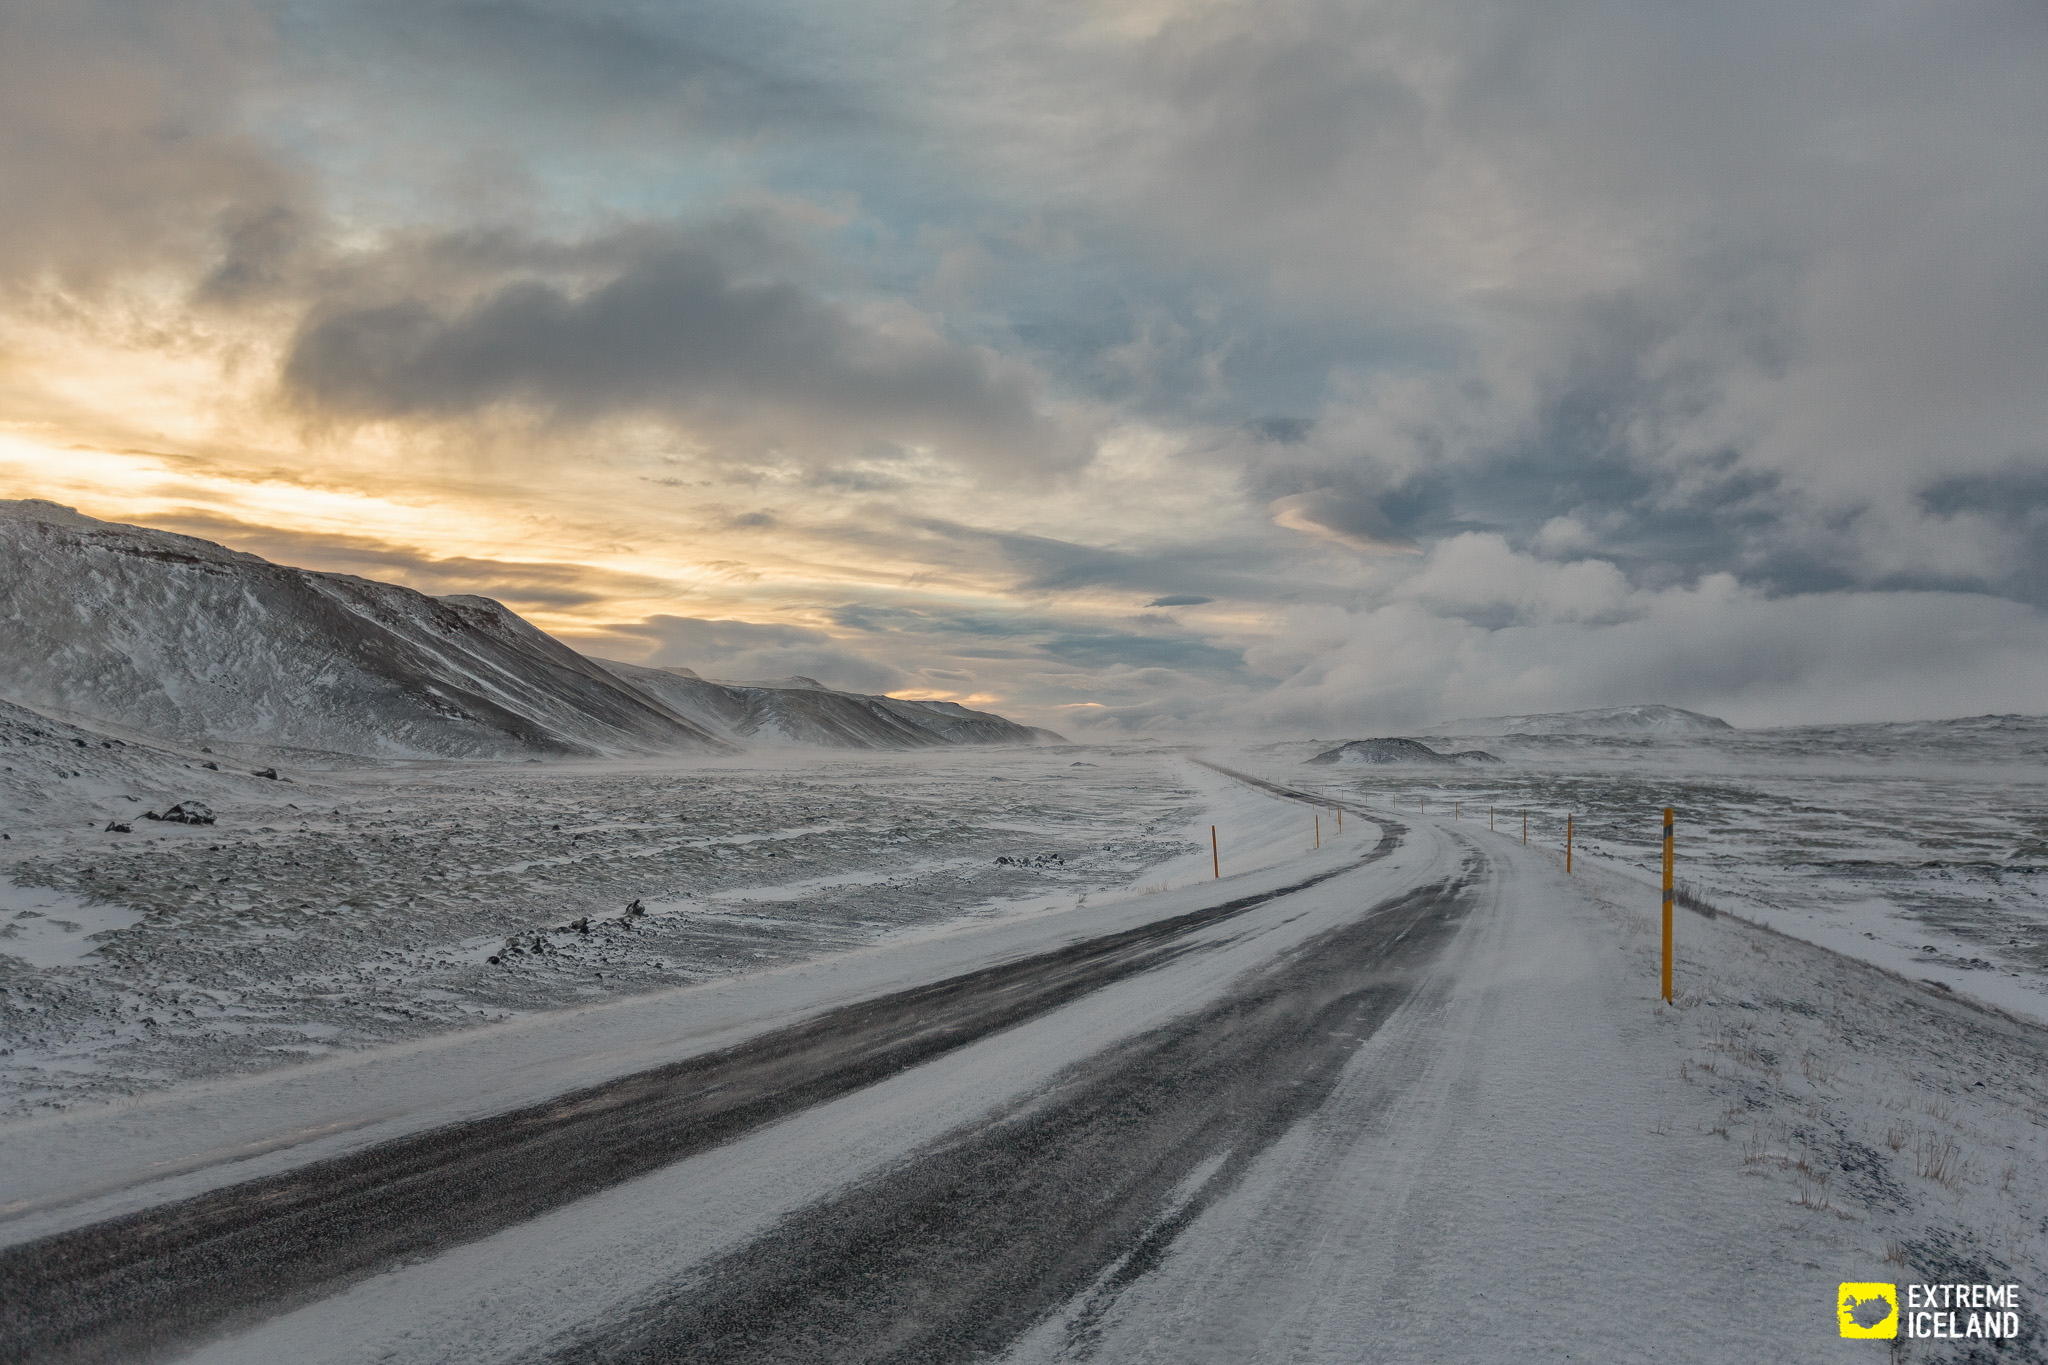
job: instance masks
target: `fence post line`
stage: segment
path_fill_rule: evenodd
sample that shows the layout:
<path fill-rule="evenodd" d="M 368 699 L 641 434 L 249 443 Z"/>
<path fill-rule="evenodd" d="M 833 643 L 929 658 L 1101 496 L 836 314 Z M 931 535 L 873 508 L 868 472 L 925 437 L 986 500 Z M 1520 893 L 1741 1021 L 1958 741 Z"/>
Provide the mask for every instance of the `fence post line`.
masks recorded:
<path fill-rule="evenodd" d="M 1673 999 L 1673 914 L 1674 892 L 1674 809 L 1666 807 L 1663 813 L 1662 954 L 1661 995 L 1668 1004 Z"/>
<path fill-rule="evenodd" d="M 1213 824 L 1211 828 L 1212 840 L 1212 872 L 1215 879 L 1220 879 L 1220 856 L 1216 832 L 1216 828 Z"/>

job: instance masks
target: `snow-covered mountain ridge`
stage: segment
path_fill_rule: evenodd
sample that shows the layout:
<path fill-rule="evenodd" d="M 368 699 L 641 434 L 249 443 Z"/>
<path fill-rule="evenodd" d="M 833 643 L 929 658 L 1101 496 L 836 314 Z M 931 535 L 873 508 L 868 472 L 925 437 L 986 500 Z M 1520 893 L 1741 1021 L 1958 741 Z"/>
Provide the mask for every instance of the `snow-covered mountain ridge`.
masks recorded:
<path fill-rule="evenodd" d="M 0 696 L 48 714 L 185 745 L 209 742 L 282 746 L 367 756 L 485 758 L 532 754 L 594 755 L 637 752 L 729 752 L 780 711 L 803 712 L 765 695 L 713 704 L 669 674 L 588 660 L 493 600 L 472 596 L 432 597 L 398 585 L 280 565 L 190 536 L 96 520 L 50 502 L 0 502 Z M 868 728 L 823 726 L 801 741 L 874 748 L 966 742 L 1035 742 L 1047 735 L 993 716 L 883 698 L 854 698 L 814 687 L 798 689 L 812 706 L 896 717 Z M 666 696 L 691 703 L 679 712 Z"/>
<path fill-rule="evenodd" d="M 1665 705 L 1645 704 L 1554 713 L 1542 713 L 1461 719 L 1434 726 L 1427 733 L 1438 735 L 1491 736 L 1588 734 L 1627 735 L 1689 735 L 1723 733 L 1735 728 L 1719 718 Z"/>
<path fill-rule="evenodd" d="M 736 742 L 856 748 L 917 748 L 955 744 L 1064 742 L 1063 736 L 948 702 L 912 700 L 835 691 L 810 678 L 795 677 L 769 682 L 733 682 L 705 679 L 686 668 L 652 668 L 606 660 L 596 661 L 690 721 Z"/>

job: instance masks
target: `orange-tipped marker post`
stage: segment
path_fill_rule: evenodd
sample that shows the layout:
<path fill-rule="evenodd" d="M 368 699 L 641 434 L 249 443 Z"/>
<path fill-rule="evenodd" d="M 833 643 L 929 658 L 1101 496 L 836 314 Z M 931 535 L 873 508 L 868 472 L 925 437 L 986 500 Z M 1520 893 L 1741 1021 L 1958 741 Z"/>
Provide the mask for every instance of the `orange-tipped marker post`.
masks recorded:
<path fill-rule="evenodd" d="M 1671 1002 L 1673 997 L 1673 922 L 1675 853 L 1674 848 L 1674 829 L 1675 813 L 1673 808 L 1664 808 L 1663 819 L 1662 953 L 1661 995 L 1666 1002 Z"/>

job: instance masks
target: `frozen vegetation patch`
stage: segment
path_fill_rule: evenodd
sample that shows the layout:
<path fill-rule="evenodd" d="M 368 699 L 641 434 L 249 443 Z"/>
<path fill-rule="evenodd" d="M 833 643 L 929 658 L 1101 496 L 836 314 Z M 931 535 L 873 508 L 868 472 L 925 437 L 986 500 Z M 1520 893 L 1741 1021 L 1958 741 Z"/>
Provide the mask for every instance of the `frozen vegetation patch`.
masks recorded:
<path fill-rule="evenodd" d="M 41 969 L 83 962 L 100 948 L 103 936 L 131 926 L 143 918 L 139 913 L 119 906 L 100 903 L 43 888 L 20 887 L 0 878 L 0 955 L 16 958 Z"/>
<path fill-rule="evenodd" d="M 2048 1111 L 2048 1029 L 1723 914 L 1683 920 L 1680 983 L 1672 1007 L 1656 1006 L 1651 1034 L 1696 1098 L 1702 1132 L 1719 1139 L 1720 1161 L 1761 1184 L 1796 1223 L 1786 1229 L 1831 1265 L 1866 1266 L 1871 1277 L 1921 1283 L 2019 1283 L 2030 1306 L 2048 1297 L 2048 1165 L 2041 1116 Z M 1606 900 L 1634 970 L 1646 982 L 1657 972 L 1660 930 L 1653 916 Z M 2041 1360 L 2045 1340 L 2031 1317 L 2016 1358 Z"/>

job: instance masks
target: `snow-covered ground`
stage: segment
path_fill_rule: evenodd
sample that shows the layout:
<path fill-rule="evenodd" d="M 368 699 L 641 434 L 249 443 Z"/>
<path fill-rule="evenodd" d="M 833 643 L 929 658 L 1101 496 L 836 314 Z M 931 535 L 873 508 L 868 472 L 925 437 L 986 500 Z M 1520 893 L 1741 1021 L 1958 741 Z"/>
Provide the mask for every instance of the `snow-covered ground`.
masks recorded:
<path fill-rule="evenodd" d="M 1277 885 L 1351 859 L 1376 828 L 1316 851 L 1312 818 L 1305 809 L 1194 766 L 1166 758 L 1167 770 L 1185 779 L 1184 794 L 1203 803 L 1203 849 L 1153 866 L 1134 883 L 1091 898 L 1073 890 L 1006 903 L 1001 910 L 889 933 L 868 943 L 688 985 L 618 993 L 474 1028 L 435 1030 L 405 1041 L 162 1088 L 133 1099 L 51 1105 L 0 1126 L 0 1141 L 15 1159 L 0 1181 L 0 1246 L 427 1129 L 495 1113 L 737 1042 L 830 1008 L 1169 916 L 1218 898 Z M 1217 890 L 1206 835 L 1211 819 L 1234 831 L 1235 866 Z M 886 882 L 854 884 L 864 894 Z"/>
<path fill-rule="evenodd" d="M 1265 1147 L 1220 1149 L 1189 1166 L 1153 1225 L 1171 1232 L 1143 1263 L 1118 1258 L 1008 1347 L 1012 1360 L 1867 1359 L 1833 1330 L 1840 1281 L 2017 1283 L 2028 1337 L 1987 1358 L 2048 1360 L 2048 1031 L 2041 1026 L 2041 723 L 1929 730 L 1621 742 L 1503 741 L 1504 769 L 1353 772 L 1301 766 L 1307 744 L 1209 758 L 1400 820 L 1399 847 L 1361 868 L 1381 823 L 1315 811 L 1160 750 L 1074 749 L 696 765 L 572 764 L 292 770 L 279 780 L 192 776 L 221 823 L 111 836 L 78 817 L 10 829 L 8 913 L 22 949 L 3 974 L 15 1116 L 1 1124 L 0 1247 L 720 1048 L 818 1012 L 1343 868 L 1343 875 L 1199 931 L 1196 950 L 928 1062 L 486 1238 L 384 1273 L 213 1344 L 208 1359 L 525 1359 L 590 1349 L 644 1305 L 704 1291 L 750 1246 L 966 1143 L 1027 1126 L 1129 1047 L 1205 1010 L 1373 908 L 1430 884 L 1468 886 L 1470 909 L 1389 1018 L 1358 1039 L 1326 1099 Z M 1656 999 L 1655 810 L 1680 807 L 1680 868 L 1725 915 L 1679 912 L 1677 1001 Z M 1901 1359 L 1970 1359 L 1971 1344 L 1910 1342 Z M 1581 838 L 1569 878 L 1560 858 L 1565 810 Z M 1217 826 L 1225 882 L 1212 881 L 1209 826 Z"/>
<path fill-rule="evenodd" d="M 760 971 L 962 921 L 1028 914 L 1123 890 L 1163 889 L 1210 876 L 1209 826 L 1220 818 L 1230 871 L 1272 859 L 1274 803 L 1180 758 L 1145 748 L 802 755 L 767 761 L 287 766 L 283 781 L 180 765 L 116 769 L 112 753 L 54 739 L 60 764 L 102 763 L 101 780 L 69 779 L 69 803 L 23 804 L 0 855 L 0 1112 L 23 1114 L 332 1055 L 609 999 Z M 218 813 L 212 826 L 145 822 L 140 815 L 199 795 Z M 1284 832 L 1310 838 L 1306 814 Z M 102 828 L 124 815 L 131 833 Z"/>
<path fill-rule="evenodd" d="M 1240 756 L 1247 769 L 1364 802 L 1374 809 L 1458 813 L 1484 827 L 1491 808 L 1500 829 L 1518 834 L 1526 810 L 1531 845 L 1561 850 L 1569 815 L 1580 854 L 1627 867 L 1652 880 L 1658 876 L 1661 810 L 1676 808 L 1680 878 L 1713 903 L 1836 950 L 2048 1020 L 2048 718 L 2004 716 L 1939 722 L 1740 731 L 1685 737 L 1551 736 L 1430 740 L 1438 749 L 1484 744 L 1507 762 L 1482 768 L 1342 768 L 1302 766 L 1328 742 L 1268 746 Z"/>
<path fill-rule="evenodd" d="M 1656 935 L 1631 876 L 1595 865 L 1567 878 L 1555 854 L 1445 819 L 1417 818 L 1394 858 L 1210 932 L 1215 946 L 871 1087 L 479 1242 L 382 1275 L 204 1348 L 199 1360 L 548 1359 L 679 1286 L 716 1282 L 715 1266 L 797 1217 L 975 1136 L 1020 1123 L 1075 1084 L 1096 1053 L 1200 1009 L 1255 969 L 1357 916 L 1363 904 L 1484 858 L 1481 902 L 1402 1008 L 1357 1046 L 1330 1098 L 1226 1183 L 1227 1149 L 1192 1168 L 1159 1220 L 1193 1213 L 1140 1275 L 1118 1262 L 1010 1346 L 1012 1361 L 1286 1361 L 1563 1359 L 1761 1361 L 1868 1358 L 1869 1347 L 1836 1338 L 1833 1296 L 1840 1281 L 2017 1283 L 2029 1335 L 1989 1359 L 2041 1360 L 2048 1279 L 2045 1038 L 2040 1028 L 1732 918 L 1680 913 L 1680 996 L 1671 1008 L 1656 1000 Z M 1068 910 L 863 950 L 855 973 L 922 954 L 927 972 L 1071 935 L 1089 909 Z M 1356 818 L 1318 854 L 1292 839 L 1292 865 L 1122 901 L 1089 916 L 1103 930 L 1353 857 L 1379 833 Z M 41 1161 L 77 1151 L 105 1122 L 85 1113 L 40 1121 L 25 1150 Z M 773 1005 L 818 998 L 815 968 L 774 973 Z M 1976 1343 L 1909 1342 L 1895 1359 L 1962 1360 Z M 164 1099 L 130 1113 L 135 1135 L 158 1132 Z M 1274 827 L 1298 826 L 1300 807 L 1274 802 Z M 578 1073 L 635 1059 L 586 1055 Z"/>
<path fill-rule="evenodd" d="M 1632 878 L 1580 865 L 1568 880 L 1557 857 L 1444 819 L 1423 821 L 1437 836 L 1477 839 L 1501 868 L 1493 914 L 1480 917 L 1440 963 L 1437 978 L 1362 1047 L 1334 1096 L 1183 1232 L 1158 1270 L 1115 1292 L 1081 1297 L 1015 1347 L 1012 1361 L 1765 1360 L 1870 1359 L 1834 1334 L 1833 1293 L 1841 1281 L 2019 1283 L 2030 1338 L 1990 1359 L 2043 1359 L 2048 1340 L 2048 1083 L 2042 1030 L 1751 925 L 1679 912 L 1679 991 L 1673 1008 L 1657 1000 L 1658 934 Z M 1963 1359 L 1984 1343 L 1900 1342 L 1899 1359 Z"/>

